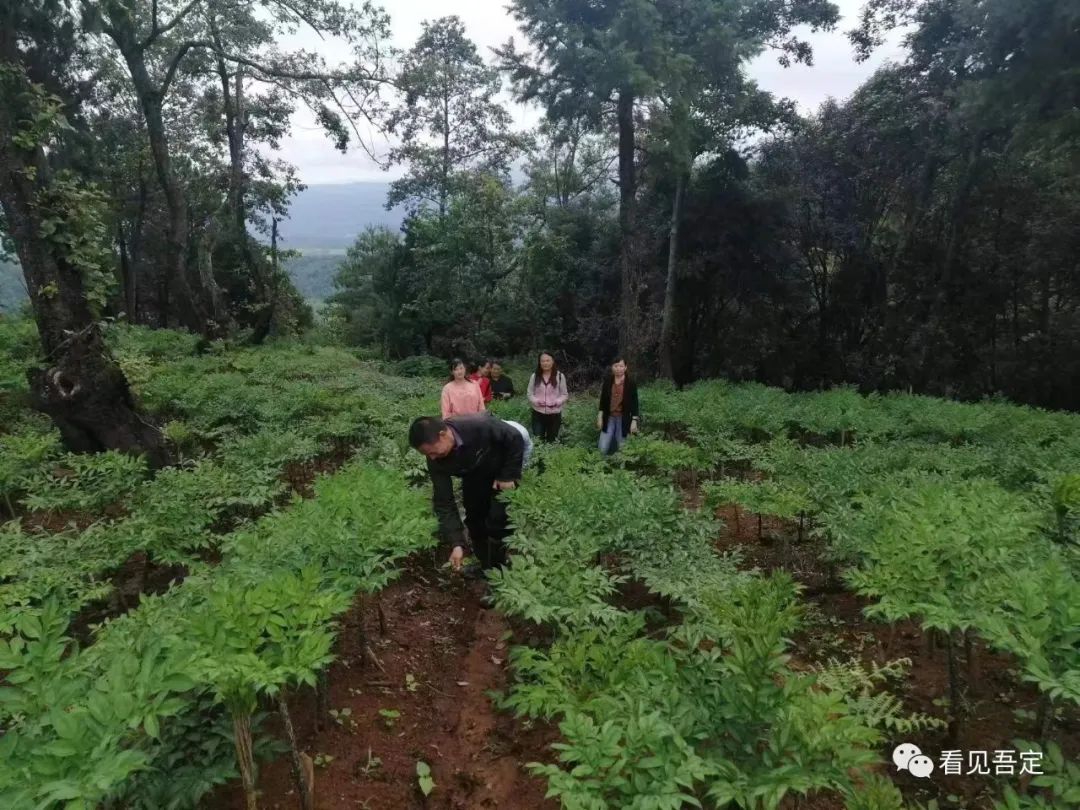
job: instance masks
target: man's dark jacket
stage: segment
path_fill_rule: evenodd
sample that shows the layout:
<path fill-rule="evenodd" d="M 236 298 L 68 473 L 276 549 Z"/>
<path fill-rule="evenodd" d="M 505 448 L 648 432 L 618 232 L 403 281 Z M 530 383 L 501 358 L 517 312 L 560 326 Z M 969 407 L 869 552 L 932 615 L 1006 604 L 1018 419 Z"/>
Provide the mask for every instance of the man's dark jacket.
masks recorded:
<path fill-rule="evenodd" d="M 452 477 L 461 477 L 468 484 L 490 487 L 493 481 L 519 481 L 521 477 L 525 442 L 518 430 L 502 420 L 485 413 L 452 417 L 444 420 L 454 433 L 458 443 L 446 458 L 428 461 L 428 470 L 433 486 L 433 501 L 442 540 L 452 547 L 466 545 L 463 527 L 454 495 Z"/>
<path fill-rule="evenodd" d="M 493 394 L 498 397 L 503 397 L 503 395 L 514 396 L 515 392 L 512 380 L 507 376 L 504 375 L 497 379 L 491 378 L 491 386 Z"/>

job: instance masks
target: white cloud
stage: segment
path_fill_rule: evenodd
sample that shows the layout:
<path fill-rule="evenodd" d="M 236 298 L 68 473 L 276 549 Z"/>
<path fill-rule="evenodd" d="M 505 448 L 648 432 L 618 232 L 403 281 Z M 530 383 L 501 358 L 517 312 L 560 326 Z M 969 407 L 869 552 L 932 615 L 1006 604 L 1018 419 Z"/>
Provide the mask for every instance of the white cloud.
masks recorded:
<path fill-rule="evenodd" d="M 843 17 L 835 32 L 807 35 L 814 47 L 814 65 L 783 68 L 777 62 L 775 53 L 765 53 L 750 64 L 749 71 L 762 88 L 796 101 L 804 112 L 812 111 L 829 97 L 846 98 L 883 62 L 901 56 L 897 37 L 866 63 L 857 63 L 846 33 L 854 24 L 863 0 L 836 0 Z M 385 4 L 391 18 L 394 45 L 404 48 L 410 46 L 420 32 L 422 21 L 452 14 L 460 16 L 469 34 L 486 58 L 490 58 L 490 48 L 503 44 L 512 36 L 523 43 L 523 37 L 505 8 L 506 0 L 400 0 Z M 338 152 L 319 130 L 308 110 L 300 110 L 295 117 L 292 135 L 283 141 L 281 156 L 298 167 L 301 179 L 308 184 L 334 183 L 364 180 L 386 181 L 400 175 L 400 170 L 385 172 L 360 149 L 352 148 L 345 154 Z M 531 127 L 541 118 L 540 109 L 506 100 L 519 127 Z M 337 56 L 339 51 L 314 37 L 301 35 L 295 37 L 296 44 Z"/>

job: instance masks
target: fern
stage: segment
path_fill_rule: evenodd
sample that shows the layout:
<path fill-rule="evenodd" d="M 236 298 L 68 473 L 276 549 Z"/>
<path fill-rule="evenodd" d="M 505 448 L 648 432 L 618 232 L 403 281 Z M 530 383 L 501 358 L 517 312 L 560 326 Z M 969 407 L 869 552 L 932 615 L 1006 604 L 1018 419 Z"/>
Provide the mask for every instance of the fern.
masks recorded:
<path fill-rule="evenodd" d="M 902 700 L 887 690 L 889 682 L 902 680 L 911 664 L 910 659 L 904 658 L 894 660 L 881 665 L 871 661 L 869 669 L 857 657 L 844 662 L 832 657 L 824 665 L 819 664 L 813 666 L 817 681 L 824 689 L 841 694 L 852 715 L 858 717 L 868 726 L 904 735 L 929 729 L 943 728 L 946 724 L 943 720 L 921 713 L 907 713 Z"/>

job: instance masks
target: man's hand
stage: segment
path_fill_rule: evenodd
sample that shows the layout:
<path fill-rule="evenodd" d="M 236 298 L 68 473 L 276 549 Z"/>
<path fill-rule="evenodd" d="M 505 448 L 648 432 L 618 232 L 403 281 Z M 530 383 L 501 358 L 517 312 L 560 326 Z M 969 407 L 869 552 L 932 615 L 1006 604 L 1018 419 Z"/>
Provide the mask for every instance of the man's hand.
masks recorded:
<path fill-rule="evenodd" d="M 511 489 L 516 488 L 516 482 L 512 481 L 502 481 L 496 480 L 493 484 L 493 489 L 498 491 L 502 491 Z"/>
<path fill-rule="evenodd" d="M 632 420 L 630 428 L 630 434 L 637 434 L 639 430 L 637 420 Z"/>
<path fill-rule="evenodd" d="M 456 572 L 460 571 L 462 567 L 462 563 L 464 556 L 464 548 L 461 546 L 455 546 L 450 555 L 449 560 L 452 570 Z"/>
<path fill-rule="evenodd" d="M 597 421 L 597 429 L 599 430 L 603 430 L 603 419 L 602 414 L 598 414 Z"/>

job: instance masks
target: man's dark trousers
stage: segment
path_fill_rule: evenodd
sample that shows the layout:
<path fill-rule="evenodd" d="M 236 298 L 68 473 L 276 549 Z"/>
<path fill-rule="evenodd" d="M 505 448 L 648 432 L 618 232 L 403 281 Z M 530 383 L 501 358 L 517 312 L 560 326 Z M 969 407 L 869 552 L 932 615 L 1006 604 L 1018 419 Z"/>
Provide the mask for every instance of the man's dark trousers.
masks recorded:
<path fill-rule="evenodd" d="M 462 482 L 462 496 L 465 512 L 465 522 L 474 552 L 484 570 L 504 566 L 507 561 L 505 539 L 510 533 L 508 526 L 509 520 L 505 502 L 493 488 L 495 479 L 482 476 L 465 476 Z"/>

